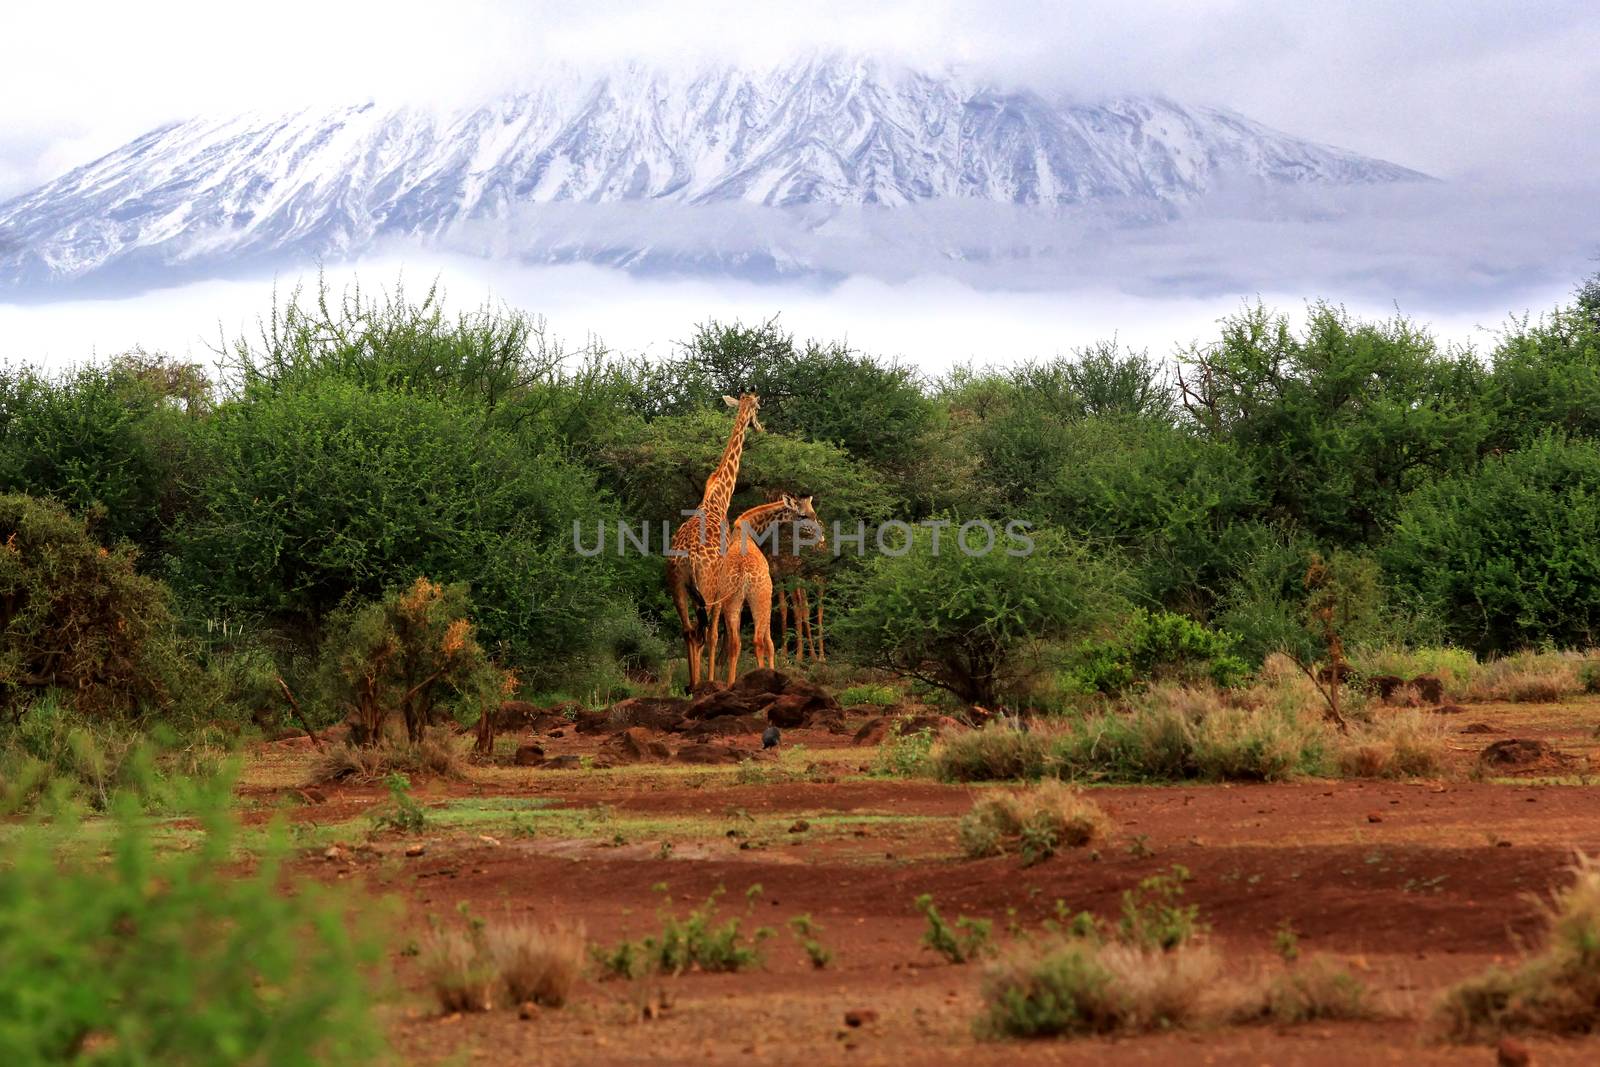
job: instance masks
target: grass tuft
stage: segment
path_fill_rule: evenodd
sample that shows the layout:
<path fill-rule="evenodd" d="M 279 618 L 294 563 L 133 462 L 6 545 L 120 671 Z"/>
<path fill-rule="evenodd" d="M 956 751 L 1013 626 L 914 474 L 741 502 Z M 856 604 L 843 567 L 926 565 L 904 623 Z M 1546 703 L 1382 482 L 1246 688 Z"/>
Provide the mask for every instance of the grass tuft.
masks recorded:
<path fill-rule="evenodd" d="M 1580 854 L 1573 867 L 1573 883 L 1555 892 L 1543 908 L 1547 925 L 1543 947 L 1512 970 L 1495 967 L 1446 991 L 1437 1013 L 1447 1038 L 1459 1041 L 1491 1040 L 1506 1033 L 1588 1034 L 1600 1030 L 1600 861 Z"/>
<path fill-rule="evenodd" d="M 1017 851 L 1026 867 L 1048 858 L 1061 848 L 1079 848 L 1104 835 L 1110 822 L 1102 810 L 1077 790 L 1053 779 L 1025 789 L 991 794 L 979 799 L 959 823 L 959 839 L 966 854 L 974 859 Z"/>

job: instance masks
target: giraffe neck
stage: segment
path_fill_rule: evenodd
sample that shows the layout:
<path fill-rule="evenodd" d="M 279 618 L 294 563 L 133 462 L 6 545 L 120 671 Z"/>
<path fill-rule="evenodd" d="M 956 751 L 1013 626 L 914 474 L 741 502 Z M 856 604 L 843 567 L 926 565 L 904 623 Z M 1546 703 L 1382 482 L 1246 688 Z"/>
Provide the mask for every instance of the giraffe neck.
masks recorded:
<path fill-rule="evenodd" d="M 733 524 L 733 545 L 742 548 L 750 538 L 758 536 L 774 523 L 782 519 L 788 512 L 788 506 L 780 500 L 756 506 L 740 514 Z"/>
<path fill-rule="evenodd" d="M 727 445 L 719 463 L 707 481 L 700 507 L 702 515 L 702 529 L 708 531 L 719 529 L 726 519 L 728 507 L 736 485 L 746 427 L 754 412 L 741 406 Z"/>

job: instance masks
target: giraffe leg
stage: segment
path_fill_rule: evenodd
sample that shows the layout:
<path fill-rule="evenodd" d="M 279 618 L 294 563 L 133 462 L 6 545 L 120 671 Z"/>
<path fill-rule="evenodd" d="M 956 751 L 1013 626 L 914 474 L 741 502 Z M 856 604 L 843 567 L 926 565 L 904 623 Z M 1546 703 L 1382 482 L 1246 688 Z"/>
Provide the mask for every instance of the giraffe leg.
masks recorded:
<path fill-rule="evenodd" d="M 771 635 L 772 601 L 772 586 L 770 576 L 759 574 L 755 578 L 749 595 L 754 627 L 754 648 L 757 665 L 775 669 L 774 647 Z"/>
<path fill-rule="evenodd" d="M 706 623 L 703 607 L 697 601 L 692 605 L 694 618 L 691 618 L 691 597 L 689 589 L 689 576 L 684 561 L 677 559 L 668 559 L 668 584 L 679 617 L 686 648 L 686 663 L 688 670 L 687 688 L 691 691 L 701 678 L 701 656 L 705 638 Z"/>
<path fill-rule="evenodd" d="M 786 657 L 788 653 L 787 641 L 789 610 L 787 595 L 785 590 L 780 589 L 777 601 L 779 621 L 779 633 L 778 642 Z"/>
<path fill-rule="evenodd" d="M 793 610 L 796 620 L 796 661 L 805 661 L 809 644 L 810 617 L 804 586 L 798 586 L 792 591 L 793 603 Z"/>
<path fill-rule="evenodd" d="M 728 664 L 727 682 L 730 686 L 736 681 L 741 644 L 740 632 L 745 604 L 745 593 L 741 590 L 731 602 L 721 607 L 726 632 Z"/>
<path fill-rule="evenodd" d="M 817 591 L 816 626 L 817 658 L 822 662 L 826 662 L 823 619 L 826 584 L 823 580 L 819 580 Z"/>

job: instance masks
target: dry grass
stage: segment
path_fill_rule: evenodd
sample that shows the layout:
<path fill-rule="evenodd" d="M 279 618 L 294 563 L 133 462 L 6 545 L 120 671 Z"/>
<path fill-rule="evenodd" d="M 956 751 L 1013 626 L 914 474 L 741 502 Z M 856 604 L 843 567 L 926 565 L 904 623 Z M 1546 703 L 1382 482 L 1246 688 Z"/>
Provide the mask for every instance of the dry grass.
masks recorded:
<path fill-rule="evenodd" d="M 585 956 L 585 938 L 581 928 L 573 927 L 540 928 L 525 922 L 495 926 L 485 933 L 485 950 L 511 1003 L 531 1003 L 558 1008 L 564 1004 L 581 974 Z"/>
<path fill-rule="evenodd" d="M 1465 692 L 1467 700 L 1524 703 L 1555 703 L 1584 691 L 1585 681 L 1581 669 L 1586 661 L 1581 655 L 1562 653 L 1519 653 L 1487 664 Z"/>
<path fill-rule="evenodd" d="M 1534 1032 L 1558 1034 L 1588 1034 L 1600 1030 L 1600 861 L 1580 854 L 1573 867 L 1574 881 L 1553 894 L 1543 908 L 1547 924 L 1544 946 L 1513 969 L 1493 968 L 1448 990 L 1437 1011 L 1445 1036 L 1456 1041 L 1491 1040 L 1509 1032 Z"/>
<path fill-rule="evenodd" d="M 1325 1020 L 1357 1020 L 1374 1018 L 1378 1015 L 1365 984 L 1347 970 L 1319 955 L 1262 980 L 1254 986 L 1241 990 L 1238 1002 L 1230 1015 L 1235 1023 L 1262 1021 L 1283 1025 Z"/>
<path fill-rule="evenodd" d="M 498 1006 L 513 1006 L 529 1002 L 550 1008 L 564 1005 L 582 972 L 585 955 L 585 940 L 581 928 L 557 926 L 546 930 L 522 921 L 471 931 L 443 930 L 435 932 L 424 947 L 420 962 L 430 990 L 443 1012 L 486 1012 Z"/>
<path fill-rule="evenodd" d="M 1109 820 L 1101 809 L 1074 788 L 1053 780 L 1022 790 L 995 793 L 982 797 L 960 821 L 959 834 L 963 848 L 969 857 L 993 856 L 1013 851 L 1020 853 L 1026 865 L 1045 859 L 1061 848 L 1085 846 L 1108 830 Z"/>
<path fill-rule="evenodd" d="M 435 932 L 424 947 L 420 962 L 430 990 L 443 1012 L 485 1012 L 494 1009 L 498 980 L 492 961 L 486 958 L 477 940 L 460 931 L 448 930 Z"/>
<path fill-rule="evenodd" d="M 1471 652 L 1464 649 L 1439 647 L 1408 649 L 1392 647 L 1359 648 L 1349 655 L 1351 667 L 1360 677 L 1392 676 L 1408 679 L 1430 674 L 1443 682 L 1443 696 L 1448 701 L 1464 701 L 1468 691 L 1482 673 L 1483 668 Z"/>
<path fill-rule="evenodd" d="M 311 761 L 308 778 L 312 784 L 341 780 L 364 782 L 376 781 L 392 773 L 461 779 L 465 777 L 466 762 L 462 752 L 462 741 L 444 729 L 429 729 L 416 745 L 387 738 L 372 746 L 361 746 L 343 742 L 326 747 Z"/>
<path fill-rule="evenodd" d="M 1218 955 L 1207 946 L 1185 946 L 1170 953 L 1119 945 L 1097 947 L 1089 942 L 1068 940 L 1045 946 L 1021 948 L 988 967 L 981 986 L 985 1009 L 977 1024 L 979 1032 L 990 1037 L 1039 1037 L 1141 1032 L 1190 1027 L 1218 1017 L 1217 995 L 1222 967 Z"/>
<path fill-rule="evenodd" d="M 1355 729 L 1338 743 L 1335 755 L 1340 776 L 1358 778 L 1438 777 L 1446 769 L 1450 752 L 1447 727 L 1438 716 L 1411 709 L 1397 709 Z"/>

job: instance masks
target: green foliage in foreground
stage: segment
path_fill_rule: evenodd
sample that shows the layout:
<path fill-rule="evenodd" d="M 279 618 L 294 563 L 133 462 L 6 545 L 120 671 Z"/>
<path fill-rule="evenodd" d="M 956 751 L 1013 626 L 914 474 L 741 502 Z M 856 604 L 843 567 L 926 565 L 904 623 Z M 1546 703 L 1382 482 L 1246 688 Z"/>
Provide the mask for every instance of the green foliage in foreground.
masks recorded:
<path fill-rule="evenodd" d="M 87 1063 L 115 1065 L 161 1064 L 194 1067 L 240 1062 L 285 1067 L 371 1062 L 383 1047 L 369 1010 L 373 994 L 369 970 L 380 956 L 350 902 L 309 881 L 283 893 L 281 838 L 245 872 L 238 867 L 227 789 L 218 789 L 203 806 L 204 835 L 188 852 L 158 852 L 132 804 L 119 805 L 109 859 L 100 857 L 70 817 L 52 825 L 29 825 L 10 837 L 0 876 L 0 1061 L 8 1064 Z"/>

